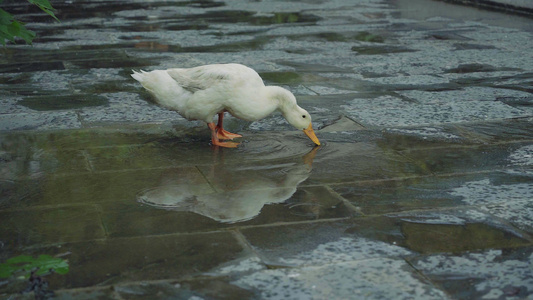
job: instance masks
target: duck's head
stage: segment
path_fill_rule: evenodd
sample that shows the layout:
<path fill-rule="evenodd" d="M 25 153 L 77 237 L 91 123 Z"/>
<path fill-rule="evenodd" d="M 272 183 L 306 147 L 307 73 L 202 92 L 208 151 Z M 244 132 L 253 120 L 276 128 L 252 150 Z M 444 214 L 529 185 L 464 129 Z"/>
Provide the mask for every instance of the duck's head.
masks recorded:
<path fill-rule="evenodd" d="M 320 143 L 314 132 L 312 127 L 311 116 L 306 110 L 302 108 L 297 105 L 295 96 L 291 92 L 287 90 L 282 88 L 278 88 L 277 98 L 279 102 L 279 109 L 282 113 L 286 120 L 293 126 L 297 129 L 302 130 L 316 145 L 320 145 Z"/>
<path fill-rule="evenodd" d="M 311 117 L 309 113 L 304 109 L 296 105 L 296 106 L 287 111 L 283 112 L 284 116 L 289 123 L 297 129 L 302 130 L 316 145 L 320 145 L 320 143 L 314 132 L 312 126 Z"/>

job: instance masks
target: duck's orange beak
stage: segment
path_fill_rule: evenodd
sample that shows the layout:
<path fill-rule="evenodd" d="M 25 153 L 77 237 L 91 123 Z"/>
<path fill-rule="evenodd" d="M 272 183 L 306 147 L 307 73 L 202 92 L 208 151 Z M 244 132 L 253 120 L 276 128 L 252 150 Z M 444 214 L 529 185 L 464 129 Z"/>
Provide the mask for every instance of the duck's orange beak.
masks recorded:
<path fill-rule="evenodd" d="M 311 123 L 308 128 L 303 130 L 303 131 L 316 145 L 320 145 L 320 143 L 314 132 L 313 128 Z"/>

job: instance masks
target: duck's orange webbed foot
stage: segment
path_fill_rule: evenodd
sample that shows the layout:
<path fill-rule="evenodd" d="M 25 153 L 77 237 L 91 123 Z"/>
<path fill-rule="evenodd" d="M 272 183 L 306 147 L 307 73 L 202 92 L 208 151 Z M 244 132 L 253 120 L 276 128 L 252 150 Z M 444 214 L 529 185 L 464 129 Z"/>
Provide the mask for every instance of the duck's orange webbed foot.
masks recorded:
<path fill-rule="evenodd" d="M 229 148 L 236 148 L 239 144 L 240 143 L 230 142 L 221 142 L 219 137 L 219 133 L 217 129 L 217 126 L 213 123 L 208 123 L 208 126 L 211 131 L 212 145 L 217 146 Z"/>
<path fill-rule="evenodd" d="M 228 132 L 222 128 L 217 126 L 216 129 L 218 138 L 221 139 L 225 140 L 230 139 L 238 138 L 242 137 L 242 135 Z"/>
<path fill-rule="evenodd" d="M 237 148 L 237 146 L 241 143 L 231 142 L 224 142 L 216 141 L 212 140 L 212 145 L 217 146 L 228 148 Z"/>
<path fill-rule="evenodd" d="M 216 126 L 215 131 L 216 129 L 218 139 L 222 139 L 224 140 L 238 138 L 242 137 L 242 135 L 231 133 L 223 129 L 223 126 L 224 112 L 220 112 L 219 114 L 218 112 L 218 123 Z"/>

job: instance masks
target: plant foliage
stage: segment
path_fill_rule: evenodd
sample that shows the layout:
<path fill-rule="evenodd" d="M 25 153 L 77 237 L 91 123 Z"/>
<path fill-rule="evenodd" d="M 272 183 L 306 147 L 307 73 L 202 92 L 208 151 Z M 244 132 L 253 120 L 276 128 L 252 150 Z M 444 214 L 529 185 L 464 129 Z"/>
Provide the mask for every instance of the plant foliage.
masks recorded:
<path fill-rule="evenodd" d="M 63 259 L 53 257 L 49 255 L 40 255 L 36 258 L 26 255 L 20 255 L 9 259 L 5 262 L 0 264 L 0 278 L 8 278 L 15 273 L 23 272 L 28 279 L 32 271 L 36 270 L 34 274 L 37 275 L 43 275 L 53 270 L 53 272 L 60 274 L 66 274 L 69 270 L 69 266 L 67 261 Z"/>
<path fill-rule="evenodd" d="M 16 20 L 14 16 L 9 13 L 1 8 L 0 9 L 0 43 L 5 46 L 7 41 L 14 42 L 16 37 L 22 38 L 27 44 L 31 44 L 36 35 L 33 31 L 26 29 L 25 24 L 22 22 Z M 26 0 L 30 3 L 35 5 L 52 17 L 57 21 L 59 20 L 54 13 L 55 10 L 52 6 L 48 0 Z M 0 0 L 0 4 L 1 2 L 4 0 Z"/>

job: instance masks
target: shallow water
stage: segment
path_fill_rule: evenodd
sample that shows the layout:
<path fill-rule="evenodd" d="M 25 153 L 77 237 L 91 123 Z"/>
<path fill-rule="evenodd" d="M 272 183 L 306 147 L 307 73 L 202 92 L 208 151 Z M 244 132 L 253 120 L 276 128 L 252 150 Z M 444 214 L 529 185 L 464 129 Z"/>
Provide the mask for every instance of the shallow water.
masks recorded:
<path fill-rule="evenodd" d="M 42 275 L 59 298 L 166 298 L 243 299 L 333 298 L 409 299 L 526 298 L 532 296 L 532 139 L 531 79 L 532 75 L 531 22 L 521 18 L 438 2 L 368 0 L 351 4 L 344 1 L 179 1 L 75 2 L 55 3 L 60 24 L 18 2 L 5 4 L 39 34 L 32 47 L 12 44 L 0 50 L 0 269 L 15 272 L 0 278 L 0 297 L 11 297 L 27 289 L 28 261 L 68 265 L 68 272 Z M 256 69 L 267 84 L 284 86 L 295 94 L 301 106 L 310 112 L 321 147 L 317 147 L 301 132 L 293 130 L 279 113 L 254 123 L 225 117 L 225 128 L 244 135 L 237 150 L 209 146 L 210 135 L 204 123 L 187 121 L 174 112 L 158 107 L 130 76 L 132 68 L 149 70 L 238 61 Z"/>
<path fill-rule="evenodd" d="M 140 192 L 137 196 L 137 201 L 162 209 L 193 212 L 223 223 L 233 223 L 247 221 L 257 216 L 265 205 L 282 203 L 289 199 L 296 192 L 298 185 L 306 180 L 311 172 L 313 159 L 319 147 L 316 147 L 298 160 L 266 165 L 262 159 L 258 166 L 246 161 L 246 156 L 240 158 L 239 163 L 226 163 L 225 156 L 222 160 L 216 155 L 212 166 L 198 167 L 199 172 L 189 172 L 165 175 L 160 185 Z M 271 154 L 278 155 L 277 159 L 283 158 L 278 151 L 271 151 L 277 148 L 262 147 L 262 151 L 267 151 Z M 255 154 L 261 155 L 256 149 Z"/>

